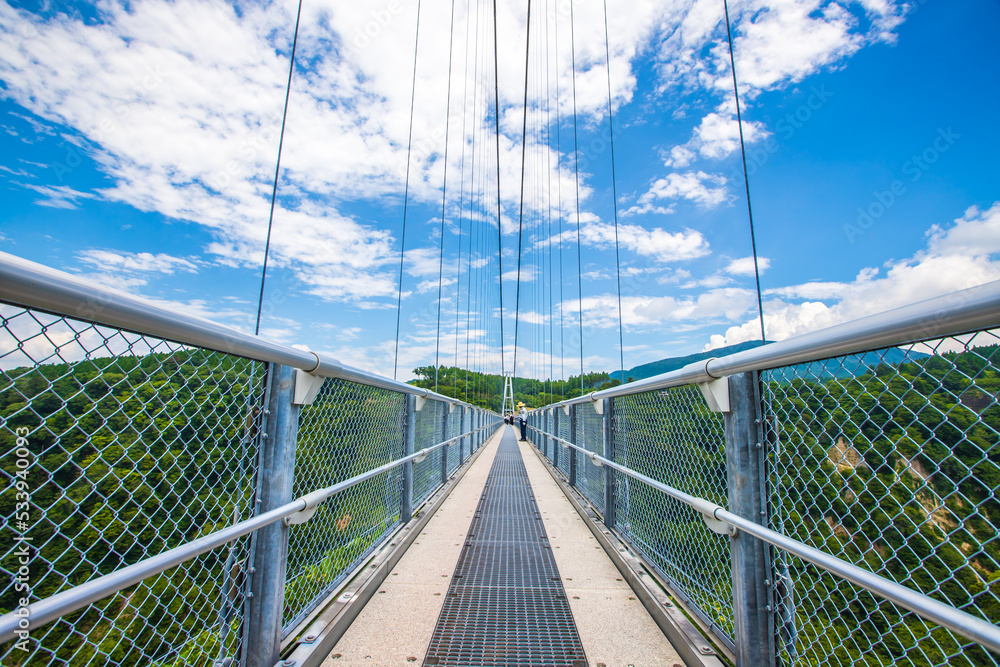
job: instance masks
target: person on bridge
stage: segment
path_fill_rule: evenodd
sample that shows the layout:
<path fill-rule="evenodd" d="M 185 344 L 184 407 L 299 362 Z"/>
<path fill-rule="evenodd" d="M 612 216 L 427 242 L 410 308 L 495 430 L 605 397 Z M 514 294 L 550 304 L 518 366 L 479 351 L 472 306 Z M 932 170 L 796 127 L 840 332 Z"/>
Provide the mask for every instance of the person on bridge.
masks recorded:
<path fill-rule="evenodd" d="M 520 410 L 519 418 L 520 424 L 520 441 L 526 441 L 526 433 L 527 413 L 526 409 L 523 405 Z"/>

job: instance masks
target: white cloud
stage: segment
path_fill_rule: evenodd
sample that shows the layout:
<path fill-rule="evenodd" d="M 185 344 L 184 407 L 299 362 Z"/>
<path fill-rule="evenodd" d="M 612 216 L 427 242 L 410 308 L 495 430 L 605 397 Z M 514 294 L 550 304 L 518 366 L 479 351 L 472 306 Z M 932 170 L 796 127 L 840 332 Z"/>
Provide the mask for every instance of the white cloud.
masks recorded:
<path fill-rule="evenodd" d="M 724 271 L 732 275 L 743 276 L 755 276 L 755 271 L 754 258 L 752 256 L 734 259 L 725 267 Z M 770 262 L 769 258 L 763 257 L 757 257 L 757 266 L 762 275 L 770 266 Z"/>
<path fill-rule="evenodd" d="M 698 172 L 672 173 L 653 182 L 649 191 L 641 196 L 638 201 L 641 205 L 648 205 L 658 200 L 688 200 L 706 208 L 711 208 L 727 202 L 729 198 L 726 187 L 727 179 L 720 175 L 711 175 L 699 170 Z"/>
<path fill-rule="evenodd" d="M 696 156 L 695 152 L 684 146 L 675 146 L 671 148 L 668 156 L 664 160 L 665 166 L 677 168 L 684 168 L 690 165 Z"/>
<path fill-rule="evenodd" d="M 622 322 L 625 326 L 640 327 L 659 326 L 669 322 L 688 322 L 695 321 L 706 324 L 716 321 L 733 321 L 745 315 L 755 304 L 755 292 L 742 288 L 728 287 L 709 290 L 697 296 L 687 297 L 623 296 L 621 300 Z M 585 297 L 582 301 L 583 318 L 590 326 L 605 328 L 618 326 L 618 300 L 615 294 Z M 563 311 L 574 315 L 580 311 L 580 300 L 568 300 L 563 303 Z"/>
<path fill-rule="evenodd" d="M 735 111 L 731 117 L 712 112 L 706 115 L 695 129 L 693 137 L 689 145 L 695 148 L 701 156 L 712 159 L 720 159 L 726 157 L 739 149 L 740 126 L 735 117 Z M 749 145 L 765 138 L 770 135 L 761 123 L 752 121 L 743 121 L 742 124 L 745 144 Z"/>
<path fill-rule="evenodd" d="M 37 192 L 46 198 L 35 201 L 38 206 L 63 209 L 78 209 L 78 200 L 83 199 L 97 199 L 96 195 L 75 190 L 67 186 L 40 186 L 32 184 L 20 184 L 24 187 Z"/>
<path fill-rule="evenodd" d="M 530 310 L 523 310 L 518 313 L 518 318 L 521 324 L 536 325 L 547 325 L 549 321 L 549 315 Z"/>
<path fill-rule="evenodd" d="M 929 253 L 941 255 L 948 254 L 962 254 L 976 257 L 1000 252 L 1000 201 L 984 212 L 977 207 L 970 207 L 962 217 L 956 220 L 954 226 L 946 228 L 936 224 L 927 231 Z"/>
<path fill-rule="evenodd" d="M 133 253 L 117 252 L 108 250 L 92 249 L 78 253 L 77 257 L 84 263 L 99 269 L 108 271 L 149 272 L 172 274 L 176 272 L 198 273 L 198 262 L 192 258 L 182 258 L 163 253 L 152 254 L 147 252 Z"/>
<path fill-rule="evenodd" d="M 761 92 L 784 88 L 826 69 L 841 67 L 847 59 L 867 45 L 895 40 L 894 32 L 911 6 L 903 0 L 747 0 L 730 6 L 735 59 L 744 118 Z M 732 71 L 723 8 L 716 0 L 693 0 L 671 3 L 669 24 L 674 27 L 659 44 L 658 59 L 661 91 L 708 94 L 717 100 L 715 108 L 700 119 L 687 143 L 672 147 L 664 161 L 666 167 L 680 169 L 691 166 L 696 156 L 709 160 L 724 159 L 739 149 L 739 131 L 733 89 Z M 771 133 L 761 121 L 743 120 L 744 142 L 749 145 L 767 138 Z M 866 31 L 863 26 L 864 21 L 871 27 Z"/>
<path fill-rule="evenodd" d="M 675 213 L 675 207 L 671 206 L 663 206 L 655 205 L 651 202 L 647 202 L 642 204 L 632 206 L 619 212 L 621 218 L 633 217 L 637 215 L 647 215 L 651 214 L 665 216 Z"/>
<path fill-rule="evenodd" d="M 884 277 L 877 268 L 864 268 L 852 282 L 813 282 L 768 290 L 763 312 L 768 340 L 779 340 L 1000 279 L 1000 262 L 992 257 L 1000 251 L 1000 201 L 985 211 L 972 207 L 950 225 L 934 225 L 928 230 L 928 247 L 905 260 L 887 262 Z M 740 325 L 729 328 L 724 335 L 713 335 L 707 349 L 759 338 L 759 319 L 755 318 Z"/>
<path fill-rule="evenodd" d="M 647 229 L 639 225 L 620 224 L 617 232 L 619 247 L 642 256 L 651 258 L 661 262 L 668 262 L 695 259 L 709 254 L 709 243 L 699 231 L 685 228 L 683 231 L 669 232 L 661 228 Z M 580 227 L 580 242 L 585 245 L 611 250 L 615 249 L 615 225 L 601 222 L 590 222 Z M 570 230 L 537 243 L 537 247 L 543 247 L 550 243 L 564 243 L 575 244 L 577 240 L 577 230 Z"/>
<path fill-rule="evenodd" d="M 539 276 L 539 271 L 537 266 L 533 265 L 525 265 L 520 268 L 520 270 L 516 267 L 502 273 L 502 280 L 512 282 L 516 282 L 518 279 L 522 283 L 534 282 Z"/>
<path fill-rule="evenodd" d="M 650 257 L 661 262 L 668 262 L 693 259 L 707 255 L 709 251 L 709 244 L 703 235 L 695 230 L 687 229 L 677 232 L 668 232 L 658 227 L 650 230 L 638 225 L 618 224 L 618 240 L 621 247 L 642 256 Z M 590 245 L 613 249 L 615 240 L 614 226 L 604 223 L 595 223 L 584 226 L 581 230 L 582 241 Z"/>

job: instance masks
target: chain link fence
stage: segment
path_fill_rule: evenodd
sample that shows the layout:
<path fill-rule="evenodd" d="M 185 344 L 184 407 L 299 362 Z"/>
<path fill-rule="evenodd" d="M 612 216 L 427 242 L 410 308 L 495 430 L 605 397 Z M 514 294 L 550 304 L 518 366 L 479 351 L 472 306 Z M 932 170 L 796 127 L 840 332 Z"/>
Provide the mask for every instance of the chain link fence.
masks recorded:
<path fill-rule="evenodd" d="M 570 469 L 570 457 L 575 455 L 575 450 L 564 446 L 563 444 L 556 442 L 553 447 L 553 460 L 557 460 L 559 469 L 568 477 Z M 571 441 L 574 436 L 571 432 L 570 425 L 570 416 L 562 409 L 557 409 L 555 412 L 557 423 L 557 436 L 565 440 Z"/>
<path fill-rule="evenodd" d="M 984 332 L 786 367 L 762 373 L 762 384 L 773 433 L 769 482 L 772 529 L 995 624 L 1000 623 L 1000 503 L 1000 407 L 997 396 L 1000 385 L 1000 340 L 995 332 Z M 999 657 L 957 635 L 778 550 L 775 564 L 780 576 L 781 659 L 788 665 L 997 665 Z"/>
<path fill-rule="evenodd" d="M 341 492 L 318 506 L 315 515 L 307 522 L 290 527 L 282 632 L 287 634 L 312 610 L 400 524 L 402 468 L 397 467 Z M 402 458 L 404 442 L 405 395 L 342 380 L 326 380 L 313 404 L 303 407 L 299 419 L 293 497 L 298 497 Z"/>
<path fill-rule="evenodd" d="M 576 433 L 573 442 L 589 451 L 603 456 L 606 454 L 604 446 L 604 416 L 598 413 L 594 403 L 584 403 L 576 406 Z M 576 486 L 596 509 L 603 515 L 605 510 L 604 485 L 605 477 L 604 468 L 594 464 L 590 458 L 577 451 L 572 451 L 577 457 L 577 471 Z"/>
<path fill-rule="evenodd" d="M 462 433 L 462 413 L 461 409 L 456 407 L 448 412 L 447 417 L 445 440 L 454 438 Z M 457 469 L 460 463 L 462 454 L 462 442 L 456 441 L 445 448 L 448 466 L 447 469 L 449 476 Z"/>
<path fill-rule="evenodd" d="M 266 364 L 12 306 L 0 306 L 0 511 L 6 522 L 0 537 L 0 613 L 14 611 L 23 596 L 33 603 L 249 517 L 259 456 L 258 408 L 262 403 Z M 205 664 L 236 652 L 244 598 L 244 571 L 250 540 L 246 537 L 187 562 L 31 632 L 28 652 L 17 649 L 12 641 L 0 647 L 0 662 L 7 666 L 38 665 Z M 27 488 L 19 496 L 17 481 Z"/>
<path fill-rule="evenodd" d="M 766 510 L 768 528 L 998 626 L 1000 622 L 1000 386 L 1000 330 L 985 330 L 948 338 L 854 354 L 760 372 L 762 424 L 767 455 Z M 771 548 L 771 569 L 760 576 L 773 588 L 775 644 L 781 665 L 999 665 L 999 655 L 785 551 Z M 724 415 L 712 412 L 696 385 L 622 396 L 613 400 L 614 461 L 688 494 L 725 507 L 729 506 Z M 652 563 L 725 644 L 736 646 L 730 539 L 710 531 L 697 511 L 626 475 L 615 472 L 616 530 Z M 589 402 L 576 403 L 576 433 L 569 434 L 570 419 L 559 406 L 533 420 L 533 426 L 603 455 L 603 419 Z M 578 451 L 561 449 L 557 467 L 568 477 L 570 456 L 576 456 L 576 486 L 596 509 L 603 509 L 603 472 Z"/>
<path fill-rule="evenodd" d="M 0 614 L 57 594 L 254 516 L 256 509 L 268 364 L 19 307 L 0 305 L 0 512 L 6 525 L 0 535 Z M 2 665 L 102 665 L 147 664 L 161 666 L 238 664 L 247 628 L 243 627 L 253 538 L 247 535 L 43 626 L 31 628 L 27 652 L 13 641 L 0 646 Z M 400 523 L 403 468 L 398 467 L 345 490 L 318 506 L 310 521 L 290 526 L 282 634 L 287 637 Z M 298 497 L 402 458 L 404 445 L 405 394 L 329 378 L 312 404 L 300 408 L 292 496 Z M 472 415 L 433 399 L 416 416 L 415 449 L 431 446 L 472 428 Z M 441 484 L 442 455 L 451 475 L 464 457 L 457 443 L 413 464 L 413 505 L 423 503 Z M 463 440 L 468 454 L 472 437 Z"/>
<path fill-rule="evenodd" d="M 416 413 L 416 428 L 414 450 L 418 451 L 442 441 L 445 415 L 448 408 L 447 404 L 440 401 L 428 400 L 421 411 Z M 413 463 L 413 508 L 418 508 L 434 491 L 441 484 L 441 462 L 446 450 L 439 448 L 429 453 L 423 462 Z"/>
<path fill-rule="evenodd" d="M 724 506 L 728 505 L 724 420 L 722 414 L 711 412 L 697 387 L 687 386 L 614 398 L 615 461 L 636 471 L 694 496 L 701 497 Z M 698 512 L 652 488 L 616 471 L 616 527 L 620 534 L 653 563 L 711 628 L 731 645 L 734 637 L 731 561 L 729 538 L 710 531 Z"/>

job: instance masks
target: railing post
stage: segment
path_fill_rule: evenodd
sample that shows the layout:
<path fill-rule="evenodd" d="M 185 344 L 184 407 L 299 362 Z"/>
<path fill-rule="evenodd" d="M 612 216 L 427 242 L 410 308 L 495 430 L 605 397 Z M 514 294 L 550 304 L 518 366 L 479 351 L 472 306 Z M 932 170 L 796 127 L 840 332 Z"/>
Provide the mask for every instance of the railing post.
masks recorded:
<path fill-rule="evenodd" d="M 249 589 L 243 632 L 243 665 L 250 667 L 271 667 L 279 660 L 289 528 L 280 520 L 258 530 L 252 541 Z M 261 444 L 262 453 L 257 485 L 256 514 L 262 514 L 292 501 L 299 406 L 293 405 L 294 373 L 292 368 L 272 363 L 269 367 L 266 409 Z"/>
<path fill-rule="evenodd" d="M 604 518 L 605 525 L 611 530 L 616 526 L 616 500 L 617 496 L 615 485 L 616 477 L 615 472 L 610 466 L 604 466 L 604 503 L 605 507 Z M 614 419 L 614 398 L 604 399 L 603 414 L 604 446 L 604 457 L 612 461 L 616 461 Z"/>
<path fill-rule="evenodd" d="M 569 456 L 569 483 L 570 487 L 576 487 L 577 469 L 577 462 L 578 458 L 576 449 L 567 448 L 567 456 Z M 567 440 L 577 445 L 577 431 L 576 427 L 577 417 L 577 404 L 570 405 L 569 424 L 569 436 Z"/>
<path fill-rule="evenodd" d="M 725 414 L 725 445 L 728 475 L 728 495 L 729 511 L 756 523 L 767 525 L 766 502 L 764 496 L 765 454 L 761 424 L 758 377 L 754 371 L 729 377 L 730 412 Z M 731 539 L 735 637 L 737 667 L 775 666 L 774 617 L 772 595 L 771 548 L 759 539 L 738 531 Z"/>
<path fill-rule="evenodd" d="M 553 467 L 558 469 L 559 465 L 559 456 L 562 448 L 562 444 L 558 442 L 553 443 L 551 462 L 552 460 Z M 560 419 L 557 412 L 554 414 L 555 420 L 555 433 L 557 437 L 562 437 L 566 434 L 562 434 L 559 428 Z M 555 408 L 559 410 L 564 408 Z"/>
<path fill-rule="evenodd" d="M 448 453 L 451 446 L 445 446 L 440 448 L 441 456 L 441 485 L 446 484 L 448 477 Z M 448 434 L 448 424 L 450 412 L 450 405 L 444 402 L 443 407 L 442 431 L 441 432 L 442 436 L 440 442 L 446 441 Z"/>
<path fill-rule="evenodd" d="M 403 430 L 403 457 L 414 454 L 416 425 L 416 395 L 408 394 L 405 398 Z M 413 461 L 408 461 L 402 465 L 402 486 L 401 493 L 400 522 L 404 525 L 412 519 L 413 481 Z"/>
<path fill-rule="evenodd" d="M 545 433 L 552 433 L 552 428 L 551 424 L 553 411 L 552 407 L 544 411 L 543 424 L 543 429 Z M 547 435 L 542 438 L 541 447 L 543 455 L 550 458 L 549 453 L 550 436 Z"/>
<path fill-rule="evenodd" d="M 460 459 L 459 463 L 464 464 L 466 457 L 466 441 L 470 441 L 470 451 L 471 449 L 471 438 L 465 436 L 464 434 L 468 432 L 468 409 L 465 405 L 461 407 L 460 422 L 460 433 L 464 435 L 459 442 Z"/>

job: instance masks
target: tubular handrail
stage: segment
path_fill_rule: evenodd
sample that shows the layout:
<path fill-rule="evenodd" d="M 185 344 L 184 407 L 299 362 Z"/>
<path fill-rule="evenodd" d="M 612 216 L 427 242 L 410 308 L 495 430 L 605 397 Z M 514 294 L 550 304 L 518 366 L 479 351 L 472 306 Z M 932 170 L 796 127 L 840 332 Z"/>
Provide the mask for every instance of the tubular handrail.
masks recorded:
<path fill-rule="evenodd" d="M 805 334 L 722 357 L 695 362 L 677 370 L 566 400 L 547 407 L 586 403 L 648 391 L 706 382 L 748 371 L 770 369 L 886 347 L 906 344 L 1000 326 L 1000 281 L 994 281 Z"/>
<path fill-rule="evenodd" d="M 569 441 L 530 425 L 528 428 L 565 446 L 583 452 L 586 456 L 600 465 L 607 466 L 643 483 L 691 507 L 706 517 L 720 521 L 777 547 L 911 611 L 927 620 L 949 629 L 995 652 L 1000 652 L 1000 628 L 984 620 L 841 559 L 732 513 L 707 499 L 693 496 L 588 450 Z"/>
<path fill-rule="evenodd" d="M 4 252 L 0 252 L 0 300 L 11 304 L 151 336 L 170 341 L 266 362 L 271 362 L 299 369 L 322 377 L 343 379 L 365 385 L 466 406 L 472 405 L 419 387 L 346 365 L 326 355 L 267 340 L 215 322 L 170 308 Z"/>
<path fill-rule="evenodd" d="M 364 481 L 414 460 L 423 459 L 428 453 L 495 426 L 494 422 L 425 448 L 406 456 L 327 487 L 313 491 L 273 510 L 237 523 L 128 566 L 46 598 L 27 607 L 27 616 L 32 628 L 36 628 L 120 591 L 139 582 L 287 517 L 313 508 L 333 496 Z M 26 617 L 11 612 L 0 617 L 0 645 L 15 638 L 21 620 Z"/>

